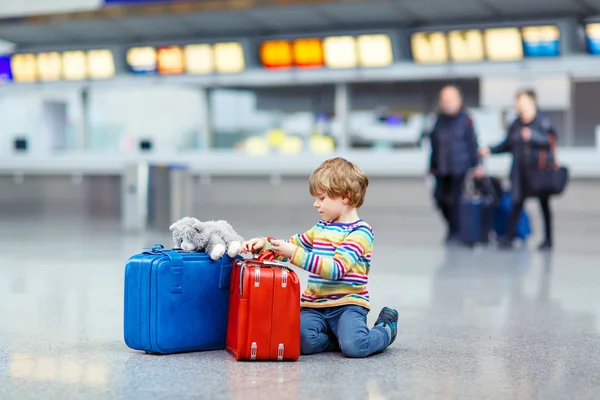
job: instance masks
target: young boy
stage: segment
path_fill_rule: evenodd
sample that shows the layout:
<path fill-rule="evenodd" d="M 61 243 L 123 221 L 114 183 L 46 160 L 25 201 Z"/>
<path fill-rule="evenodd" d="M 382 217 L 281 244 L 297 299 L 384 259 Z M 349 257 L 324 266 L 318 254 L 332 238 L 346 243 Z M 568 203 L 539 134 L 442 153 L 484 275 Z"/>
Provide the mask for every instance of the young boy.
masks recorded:
<path fill-rule="evenodd" d="M 314 171 L 309 180 L 310 194 L 315 197 L 314 206 L 322 217 L 321 221 L 307 232 L 293 236 L 289 241 L 277 240 L 270 243 L 261 237 L 252 239 L 243 243 L 243 249 L 247 252 L 257 252 L 273 249 L 279 258 L 310 272 L 307 289 L 302 295 L 301 326 L 301 353 L 305 355 L 339 350 L 348 357 L 361 358 L 383 351 L 396 339 L 398 312 L 387 307 L 383 308 L 373 329 L 367 327 L 367 315 L 370 309 L 369 294 L 367 288 L 374 238 L 371 226 L 359 218 L 357 210 L 362 206 L 368 184 L 368 178 L 360 168 L 347 160 L 338 157 L 324 162 Z"/>

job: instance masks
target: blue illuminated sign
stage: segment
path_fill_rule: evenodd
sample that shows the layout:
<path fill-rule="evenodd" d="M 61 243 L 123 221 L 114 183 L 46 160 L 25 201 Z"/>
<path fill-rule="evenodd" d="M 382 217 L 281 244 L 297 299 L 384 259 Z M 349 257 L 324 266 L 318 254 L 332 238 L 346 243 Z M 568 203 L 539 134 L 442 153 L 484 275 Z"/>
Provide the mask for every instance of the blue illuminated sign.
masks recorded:
<path fill-rule="evenodd" d="M 522 28 L 523 50 L 525 57 L 555 57 L 560 55 L 560 31 L 558 27 L 554 25 L 548 25 L 546 26 L 531 26 Z"/>
<path fill-rule="evenodd" d="M 587 37 L 587 41 L 588 49 L 589 53 L 596 55 L 600 55 L 600 38 L 595 38 Z"/>
<path fill-rule="evenodd" d="M 0 81 L 11 81 L 13 80 L 11 67 L 11 59 L 10 55 L 0 55 Z"/>
<path fill-rule="evenodd" d="M 600 55 L 600 23 L 595 23 L 593 24 L 588 24 L 586 28 L 586 40 L 589 54 Z"/>
<path fill-rule="evenodd" d="M 541 41 L 525 41 L 524 39 L 523 43 L 524 53 L 526 57 L 543 57 L 558 56 L 560 53 L 559 44 L 559 40 Z"/>

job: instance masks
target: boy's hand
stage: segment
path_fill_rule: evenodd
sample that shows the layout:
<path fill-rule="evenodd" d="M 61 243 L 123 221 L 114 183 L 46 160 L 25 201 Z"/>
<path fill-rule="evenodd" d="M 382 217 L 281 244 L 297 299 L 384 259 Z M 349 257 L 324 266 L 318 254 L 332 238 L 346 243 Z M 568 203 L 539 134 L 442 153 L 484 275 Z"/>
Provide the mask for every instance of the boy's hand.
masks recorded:
<path fill-rule="evenodd" d="M 277 255 L 286 258 L 291 258 L 297 246 L 291 243 L 281 240 L 271 240 L 272 247 L 272 251 L 273 249 Z"/>
<path fill-rule="evenodd" d="M 250 252 L 252 253 L 260 251 L 263 247 L 264 247 L 265 243 L 264 239 L 260 238 L 254 238 L 249 240 L 242 243 L 242 250 L 246 253 Z"/>

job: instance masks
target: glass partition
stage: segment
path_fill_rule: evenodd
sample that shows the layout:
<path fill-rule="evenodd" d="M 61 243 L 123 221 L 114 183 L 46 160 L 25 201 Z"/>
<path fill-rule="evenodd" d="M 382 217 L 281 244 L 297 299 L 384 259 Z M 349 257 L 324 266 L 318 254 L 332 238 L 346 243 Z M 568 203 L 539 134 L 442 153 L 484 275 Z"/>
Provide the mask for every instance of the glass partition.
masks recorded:
<path fill-rule="evenodd" d="M 354 84 L 350 86 L 351 104 L 348 122 L 349 143 L 351 148 L 395 149 L 400 148 L 417 148 L 422 146 L 427 133 L 432 129 L 438 107 L 439 92 L 443 86 L 451 83 L 457 85 L 462 91 L 465 105 L 472 114 L 480 136 L 485 141 L 492 131 L 495 135 L 502 130 L 502 111 L 479 108 L 479 82 L 476 78 L 455 81 L 436 81 L 438 80 L 385 83 L 368 83 Z"/>
<path fill-rule="evenodd" d="M 213 143 L 213 149 L 230 149 L 253 154 L 263 154 L 278 153 L 295 154 L 305 152 L 330 152 L 334 150 L 336 141 L 332 134 L 331 123 L 334 112 L 334 86 L 317 86 L 275 87 L 246 89 L 236 88 L 216 89 L 212 91 L 209 98 Z"/>
<path fill-rule="evenodd" d="M 88 149 L 95 151 L 113 151 L 126 152 L 151 151 L 159 153 L 185 151 L 202 149 L 205 145 L 202 139 L 201 93 L 198 88 L 191 86 L 148 85 L 117 88 L 95 88 L 90 90 L 89 110 Z"/>

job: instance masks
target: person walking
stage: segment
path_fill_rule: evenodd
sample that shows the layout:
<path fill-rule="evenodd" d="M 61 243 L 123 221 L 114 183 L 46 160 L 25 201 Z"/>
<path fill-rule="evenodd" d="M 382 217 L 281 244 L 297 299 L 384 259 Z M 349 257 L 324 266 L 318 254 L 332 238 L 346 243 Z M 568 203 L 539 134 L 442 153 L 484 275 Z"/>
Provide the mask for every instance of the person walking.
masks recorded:
<path fill-rule="evenodd" d="M 469 170 L 476 167 L 477 176 L 481 174 L 480 160 L 478 152 L 478 144 L 472 120 L 467 113 L 463 106 L 463 99 L 459 88 L 453 85 L 447 85 L 441 90 L 439 98 L 440 111 L 434 126 L 430 134 L 431 154 L 430 159 L 430 174 L 435 177 L 435 187 L 433 195 L 437 206 L 446 222 L 447 228 L 446 243 L 458 243 L 459 221 L 459 207 L 466 175 Z"/>
<path fill-rule="evenodd" d="M 516 234 L 517 223 L 526 199 L 531 196 L 531 188 L 530 173 L 539 166 L 540 156 L 544 150 L 547 163 L 554 163 L 555 159 L 552 150 L 557 138 L 556 130 L 549 117 L 538 110 L 535 91 L 527 89 L 517 92 L 515 106 L 518 116 L 508 129 L 506 138 L 498 145 L 488 148 L 482 148 L 480 152 L 483 157 L 493 154 L 510 153 L 513 159 L 510 172 L 511 192 L 513 207 L 509 216 L 507 234 L 499 239 L 499 247 L 504 248 L 511 248 Z M 550 250 L 553 246 L 552 214 L 548 196 L 538 196 L 543 216 L 545 238 L 538 248 L 542 250 Z"/>

